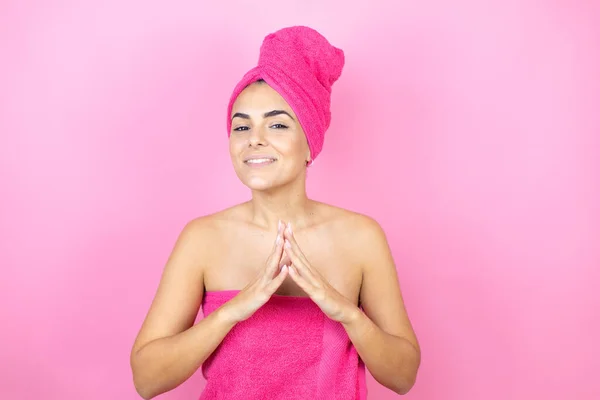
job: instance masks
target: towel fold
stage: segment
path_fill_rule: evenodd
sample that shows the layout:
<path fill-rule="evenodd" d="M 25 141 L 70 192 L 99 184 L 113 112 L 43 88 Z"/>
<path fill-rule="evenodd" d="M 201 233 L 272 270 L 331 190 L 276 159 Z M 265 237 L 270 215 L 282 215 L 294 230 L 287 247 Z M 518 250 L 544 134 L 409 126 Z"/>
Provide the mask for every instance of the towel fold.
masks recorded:
<path fill-rule="evenodd" d="M 365 367 L 341 324 L 330 320 L 309 297 L 274 296 L 248 319 L 236 325 L 202 366 L 202 371 L 207 383 L 199 400 L 230 399 L 293 400 L 298 399 L 325 400 L 344 399 L 366 399 Z M 204 316 L 208 315 L 240 291 L 205 292 L 203 303 Z"/>

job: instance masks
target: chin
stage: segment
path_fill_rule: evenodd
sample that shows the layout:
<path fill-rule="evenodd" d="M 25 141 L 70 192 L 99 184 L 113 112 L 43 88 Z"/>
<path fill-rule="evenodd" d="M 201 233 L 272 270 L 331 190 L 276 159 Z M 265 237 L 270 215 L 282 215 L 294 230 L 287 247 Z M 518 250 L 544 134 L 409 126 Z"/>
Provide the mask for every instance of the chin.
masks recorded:
<path fill-rule="evenodd" d="M 272 180 L 266 179 L 263 177 L 255 176 L 250 177 L 245 177 L 241 180 L 243 184 L 252 190 L 263 191 L 272 189 L 280 185 Z"/>
<path fill-rule="evenodd" d="M 242 183 L 251 190 L 260 191 L 266 191 L 287 185 L 299 177 L 298 175 L 294 174 L 295 171 L 291 170 L 271 169 L 270 167 L 267 169 L 257 169 L 255 170 L 245 167 L 235 169 L 236 174 Z"/>

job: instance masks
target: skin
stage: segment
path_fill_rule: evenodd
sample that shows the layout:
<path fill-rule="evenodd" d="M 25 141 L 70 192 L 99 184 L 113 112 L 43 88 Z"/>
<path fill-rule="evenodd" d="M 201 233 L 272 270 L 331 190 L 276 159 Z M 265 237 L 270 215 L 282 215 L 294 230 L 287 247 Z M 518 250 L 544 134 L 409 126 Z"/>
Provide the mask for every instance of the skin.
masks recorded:
<path fill-rule="evenodd" d="M 405 308 L 394 263 L 384 232 L 376 221 L 366 216 L 309 199 L 306 194 L 305 181 L 310 152 L 304 133 L 293 111 L 280 95 L 265 83 L 253 83 L 240 94 L 233 107 L 229 150 L 234 169 L 241 182 L 252 190 L 252 200 L 215 213 L 192 220 L 183 229 L 167 262 L 155 297 L 131 351 L 131 366 L 136 389 L 143 398 L 149 399 L 175 388 L 189 378 L 205 361 L 237 323 L 248 318 L 274 294 L 310 297 L 328 317 L 341 323 L 368 369 L 378 382 L 399 394 L 406 394 L 414 385 L 420 363 L 420 348 Z M 239 294 L 202 320 L 194 324 L 205 291 L 229 290 L 240 290 Z M 244 161 L 248 156 L 257 154 L 276 158 L 275 162 L 265 167 L 251 168 Z"/>

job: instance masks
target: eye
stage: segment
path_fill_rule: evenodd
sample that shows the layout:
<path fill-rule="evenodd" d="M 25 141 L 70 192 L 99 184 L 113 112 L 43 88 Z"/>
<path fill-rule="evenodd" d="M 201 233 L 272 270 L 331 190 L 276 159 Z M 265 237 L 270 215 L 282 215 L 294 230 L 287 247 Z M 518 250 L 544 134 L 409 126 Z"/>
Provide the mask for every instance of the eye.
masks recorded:
<path fill-rule="evenodd" d="M 287 129 L 288 127 L 288 126 L 281 124 L 274 124 L 270 127 L 276 129 Z"/>
<path fill-rule="evenodd" d="M 240 126 L 233 129 L 235 131 L 245 131 L 249 129 L 247 126 Z"/>

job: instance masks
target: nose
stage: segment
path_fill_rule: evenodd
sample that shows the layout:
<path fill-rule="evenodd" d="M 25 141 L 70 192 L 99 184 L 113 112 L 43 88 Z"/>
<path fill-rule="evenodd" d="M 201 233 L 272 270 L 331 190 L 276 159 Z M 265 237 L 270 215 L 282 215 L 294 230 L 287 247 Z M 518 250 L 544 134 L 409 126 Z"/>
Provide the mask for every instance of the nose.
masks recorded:
<path fill-rule="evenodd" d="M 265 136 L 265 132 L 263 128 L 261 127 L 254 127 L 256 128 L 250 130 L 250 134 L 248 137 L 249 145 L 252 147 L 261 146 L 265 146 L 266 144 Z"/>

